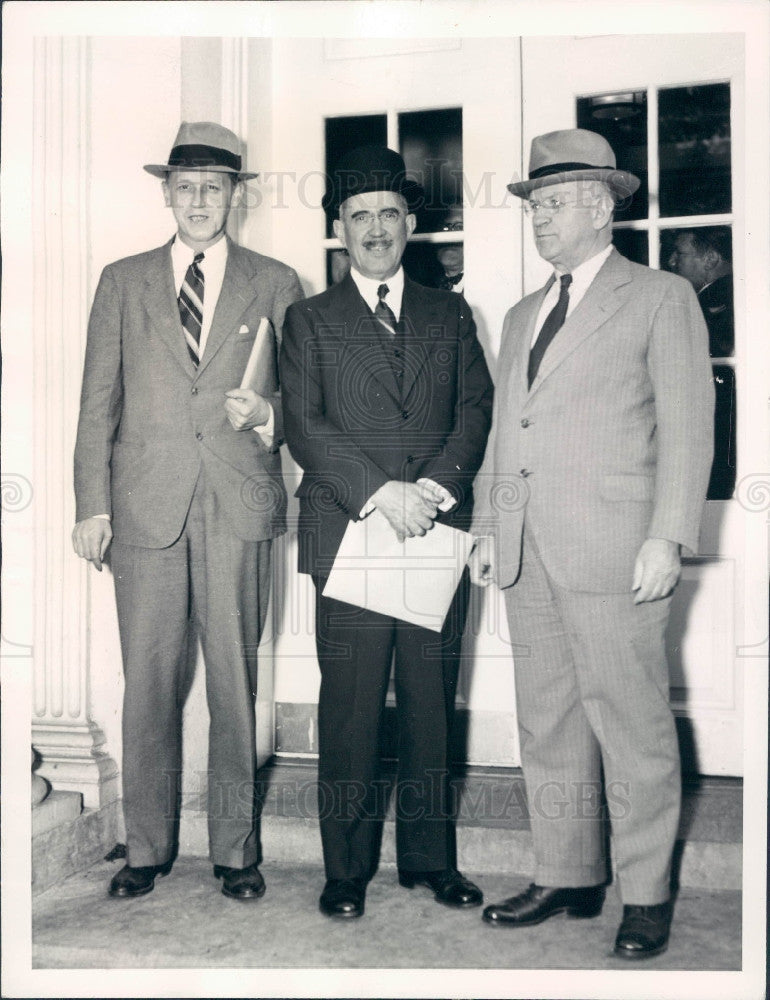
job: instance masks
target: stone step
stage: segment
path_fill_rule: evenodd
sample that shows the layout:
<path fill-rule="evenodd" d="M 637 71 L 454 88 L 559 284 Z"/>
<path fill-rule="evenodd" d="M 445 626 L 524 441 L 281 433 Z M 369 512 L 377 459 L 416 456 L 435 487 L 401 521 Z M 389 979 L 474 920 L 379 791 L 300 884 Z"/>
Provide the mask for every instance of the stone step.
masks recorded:
<path fill-rule="evenodd" d="M 452 781 L 457 803 L 459 866 L 470 871 L 528 875 L 534 869 L 525 784 L 519 768 L 465 766 L 457 771 Z M 742 860 L 742 780 L 733 778 L 698 777 L 686 779 L 683 789 L 683 806 L 675 857 L 675 870 L 680 885 L 710 889 L 741 889 Z M 264 798 L 261 837 L 264 856 L 276 861 L 301 864 L 320 864 L 321 850 L 317 819 L 318 803 L 315 759 L 276 757 L 259 772 Z M 208 855 L 205 807 L 195 795 L 185 800 L 180 831 L 180 853 L 202 856 Z M 389 866 L 396 865 L 392 794 L 383 833 L 380 863 Z M 383 767 L 383 790 L 393 785 L 392 761 Z"/>

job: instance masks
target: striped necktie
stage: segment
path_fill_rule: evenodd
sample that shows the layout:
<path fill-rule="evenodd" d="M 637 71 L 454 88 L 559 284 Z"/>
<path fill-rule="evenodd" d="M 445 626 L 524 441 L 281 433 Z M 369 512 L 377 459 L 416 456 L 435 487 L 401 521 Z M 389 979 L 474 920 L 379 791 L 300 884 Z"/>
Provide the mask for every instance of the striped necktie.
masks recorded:
<path fill-rule="evenodd" d="M 531 387 L 546 351 L 553 338 L 564 323 L 569 303 L 569 287 L 572 281 L 572 274 L 563 274 L 560 279 L 560 292 L 557 302 L 546 317 L 536 341 L 530 350 L 528 369 L 528 385 Z"/>
<path fill-rule="evenodd" d="M 203 252 L 199 252 L 194 255 L 193 260 L 186 272 L 179 295 L 178 302 L 181 322 L 184 330 L 185 339 L 189 353 L 197 368 L 200 358 L 200 342 L 203 314 L 204 288 L 205 280 L 200 265 L 204 257 Z"/>
<path fill-rule="evenodd" d="M 377 288 L 378 301 L 374 311 L 374 315 L 391 336 L 395 336 L 397 332 L 397 323 L 396 318 L 393 312 L 385 301 L 385 298 L 389 292 L 389 287 L 383 283 Z"/>

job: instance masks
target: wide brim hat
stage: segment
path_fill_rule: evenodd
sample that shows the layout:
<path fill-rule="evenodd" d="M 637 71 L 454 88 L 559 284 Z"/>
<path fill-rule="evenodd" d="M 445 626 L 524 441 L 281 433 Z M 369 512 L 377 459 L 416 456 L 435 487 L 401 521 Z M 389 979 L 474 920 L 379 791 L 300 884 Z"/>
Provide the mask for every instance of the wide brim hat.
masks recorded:
<path fill-rule="evenodd" d="M 157 177 L 164 179 L 171 170 L 197 170 L 229 174 L 241 180 L 248 180 L 257 177 L 257 173 L 243 171 L 239 140 L 232 131 L 219 124 L 211 122 L 182 122 L 173 145 L 167 164 L 144 164 L 144 170 Z"/>
<path fill-rule="evenodd" d="M 585 129 L 570 129 L 551 132 L 534 138 L 531 147 L 528 180 L 507 184 L 508 191 L 520 198 L 527 198 L 532 191 L 551 185 L 569 181 L 581 181 L 600 180 L 605 182 L 616 195 L 623 199 L 629 198 L 640 186 L 640 179 L 626 170 L 617 169 L 614 151 L 603 136 Z"/>
<path fill-rule="evenodd" d="M 408 177 L 404 160 L 399 153 L 386 147 L 371 145 L 356 148 L 343 156 L 333 170 L 322 204 L 325 210 L 336 213 L 343 202 L 354 195 L 377 191 L 390 191 L 401 195 L 405 198 L 410 213 L 424 204 L 424 189 L 420 184 Z"/>

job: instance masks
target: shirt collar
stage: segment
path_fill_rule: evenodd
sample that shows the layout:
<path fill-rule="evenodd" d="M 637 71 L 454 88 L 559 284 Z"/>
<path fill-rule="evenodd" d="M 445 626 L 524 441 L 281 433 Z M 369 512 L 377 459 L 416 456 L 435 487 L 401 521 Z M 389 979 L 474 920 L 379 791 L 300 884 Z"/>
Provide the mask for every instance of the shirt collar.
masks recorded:
<path fill-rule="evenodd" d="M 397 319 L 400 317 L 404 286 L 404 268 L 400 266 L 397 272 L 386 280 L 374 279 L 362 275 L 355 267 L 351 267 L 350 274 L 358 290 L 371 310 L 373 311 L 378 301 L 377 291 L 381 284 L 386 284 L 389 290 L 387 298 L 387 302 Z"/>
<path fill-rule="evenodd" d="M 572 282 L 570 290 L 570 295 L 574 294 L 576 287 L 584 289 L 588 287 L 614 248 L 612 242 L 608 246 L 576 267 L 572 272 Z M 558 272 L 554 272 L 555 282 L 556 280 L 557 286 L 562 275 Z"/>
<path fill-rule="evenodd" d="M 224 232 L 217 242 L 203 251 L 204 255 L 203 264 L 209 263 L 215 266 L 218 265 L 223 267 L 227 257 L 227 242 Z M 188 266 L 192 262 L 196 252 L 179 238 L 177 233 L 174 238 L 171 249 L 172 257 L 175 262 Z"/>

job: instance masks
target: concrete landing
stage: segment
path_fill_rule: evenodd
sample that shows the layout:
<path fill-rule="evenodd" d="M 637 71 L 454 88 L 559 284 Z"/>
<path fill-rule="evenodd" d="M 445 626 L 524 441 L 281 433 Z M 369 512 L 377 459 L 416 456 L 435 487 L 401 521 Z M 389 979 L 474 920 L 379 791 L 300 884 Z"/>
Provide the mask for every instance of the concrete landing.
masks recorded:
<path fill-rule="evenodd" d="M 398 885 L 395 869 L 382 867 L 368 888 L 365 916 L 350 922 L 329 920 L 318 912 L 318 897 L 324 884 L 321 868 L 262 864 L 268 892 L 261 901 L 245 903 L 224 898 L 206 859 L 182 856 L 167 877 L 157 879 L 153 893 L 134 900 L 113 900 L 106 895 L 108 881 L 124 862 L 101 862 L 39 895 L 33 902 L 33 969 L 237 968 L 294 969 L 548 969 L 617 970 L 636 976 L 643 970 L 738 970 L 741 966 L 741 893 L 733 891 L 712 891 L 683 888 L 678 895 L 670 947 L 666 953 L 634 967 L 610 955 L 622 908 L 611 886 L 601 916 L 581 922 L 558 916 L 534 928 L 492 929 L 480 921 L 481 910 L 455 911 L 435 903 L 428 889 L 405 890 Z M 489 903 L 526 889 L 527 878 L 489 874 L 475 877 Z"/>

